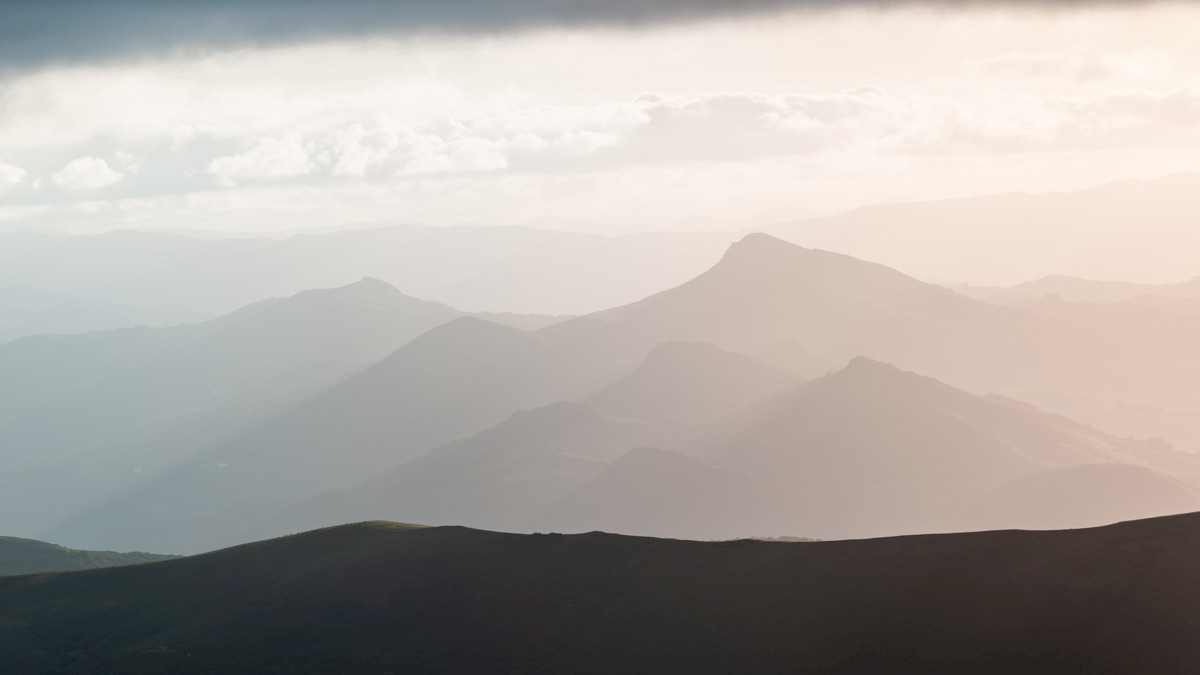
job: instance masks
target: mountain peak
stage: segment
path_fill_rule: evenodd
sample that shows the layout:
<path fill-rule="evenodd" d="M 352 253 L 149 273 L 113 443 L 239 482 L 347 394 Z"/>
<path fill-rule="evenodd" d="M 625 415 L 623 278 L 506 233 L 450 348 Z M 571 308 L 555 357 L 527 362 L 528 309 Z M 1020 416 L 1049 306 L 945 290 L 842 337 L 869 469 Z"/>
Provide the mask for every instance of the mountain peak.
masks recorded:
<path fill-rule="evenodd" d="M 942 384 L 935 379 L 908 371 L 886 362 L 859 355 L 850 360 L 844 368 L 828 376 L 831 381 L 858 383 L 854 386 L 866 383 L 876 386 L 891 382 L 896 386 L 911 386 L 921 383 L 929 384 L 933 383 Z"/>
<path fill-rule="evenodd" d="M 809 252 L 810 250 L 765 233 L 756 232 L 747 234 L 741 239 L 730 245 L 725 254 L 724 258 L 731 258 L 756 257 L 766 255 L 795 255 L 802 252 Z"/>
<path fill-rule="evenodd" d="M 850 360 L 843 370 L 843 372 L 871 372 L 895 374 L 907 372 L 890 363 L 881 361 L 865 356 L 859 355 Z"/>
<path fill-rule="evenodd" d="M 709 271 L 733 273 L 739 276 L 784 275 L 791 279 L 795 275 L 814 278 L 833 285 L 852 288 L 867 282 L 880 287 L 926 285 L 890 268 L 843 254 L 825 250 L 807 248 L 764 233 L 750 233 L 730 246 L 719 262 Z"/>

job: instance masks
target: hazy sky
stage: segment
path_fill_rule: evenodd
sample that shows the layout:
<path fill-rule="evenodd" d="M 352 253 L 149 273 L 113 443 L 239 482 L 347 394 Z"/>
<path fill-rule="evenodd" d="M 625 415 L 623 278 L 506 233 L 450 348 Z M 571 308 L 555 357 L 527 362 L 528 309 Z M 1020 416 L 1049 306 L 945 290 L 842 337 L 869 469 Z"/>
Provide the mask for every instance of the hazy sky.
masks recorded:
<path fill-rule="evenodd" d="M 0 230 L 60 228 L 75 232 L 138 226 L 255 231 L 337 226 L 366 221 L 514 223 L 545 216 L 585 219 L 623 230 L 641 227 L 742 227 L 884 201 L 1083 188 L 1118 179 L 1200 170 L 1200 5 L 1160 3 L 968 3 L 892 3 L 684 0 L 466 0 L 329 3 L 262 0 L 253 3 L 77 2 L 67 11 L 0 2 Z"/>

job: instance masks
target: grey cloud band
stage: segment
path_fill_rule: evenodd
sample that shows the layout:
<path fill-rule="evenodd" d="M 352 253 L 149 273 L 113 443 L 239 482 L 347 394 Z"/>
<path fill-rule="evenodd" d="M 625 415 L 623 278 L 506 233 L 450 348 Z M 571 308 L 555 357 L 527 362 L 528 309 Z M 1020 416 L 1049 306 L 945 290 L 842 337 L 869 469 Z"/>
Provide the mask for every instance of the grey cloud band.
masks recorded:
<path fill-rule="evenodd" d="M 207 50 L 252 45 L 275 45 L 307 41 L 421 33 L 488 33 L 557 26 L 624 25 L 634 26 L 726 16 L 750 15 L 788 10 L 891 6 L 921 4 L 945 7 L 965 7 L 999 3 L 985 0 L 713 0 L 345 0 L 338 2 L 307 0 L 209 0 L 202 2 L 159 0 L 62 0 L 55 2 L 0 2 L 0 67 L 18 69 L 50 63 L 119 59 L 184 50 Z M 1008 4 L 1029 6 L 1098 4 L 1092 0 L 1057 0 L 1053 2 L 1006 0 Z M 1109 0 L 1109 4 L 1144 4 L 1134 0 Z"/>

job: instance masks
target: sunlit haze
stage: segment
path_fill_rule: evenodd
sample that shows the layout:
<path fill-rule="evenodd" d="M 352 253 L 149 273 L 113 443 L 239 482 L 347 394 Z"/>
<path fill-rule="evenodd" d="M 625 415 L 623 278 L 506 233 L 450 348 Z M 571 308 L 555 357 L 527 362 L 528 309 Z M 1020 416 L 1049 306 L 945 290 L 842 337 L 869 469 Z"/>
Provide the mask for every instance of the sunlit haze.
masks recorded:
<path fill-rule="evenodd" d="M 1200 672 L 1200 341 L 1200 2 L 1112 0 L 74 0 L 0 3 L 0 675 L 477 673 L 1168 674 Z"/>

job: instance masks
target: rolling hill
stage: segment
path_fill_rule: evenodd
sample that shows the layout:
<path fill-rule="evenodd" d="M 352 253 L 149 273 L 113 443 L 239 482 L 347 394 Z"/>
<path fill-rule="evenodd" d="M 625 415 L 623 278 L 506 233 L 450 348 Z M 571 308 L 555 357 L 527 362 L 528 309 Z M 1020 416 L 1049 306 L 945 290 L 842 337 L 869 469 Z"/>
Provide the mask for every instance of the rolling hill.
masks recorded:
<path fill-rule="evenodd" d="M 578 535 L 512 535 L 454 527 L 422 528 L 379 522 L 345 526 L 149 565 L 0 579 L 0 667 L 7 673 L 160 673 L 291 672 L 316 673 L 445 672 L 922 673 L 1190 673 L 1200 669 L 1194 608 L 1200 600 L 1200 517 L 1184 515 L 1082 530 L 1043 532 L 1004 531 L 837 542 L 786 543 L 747 540 L 709 543 L 591 533 Z"/>

